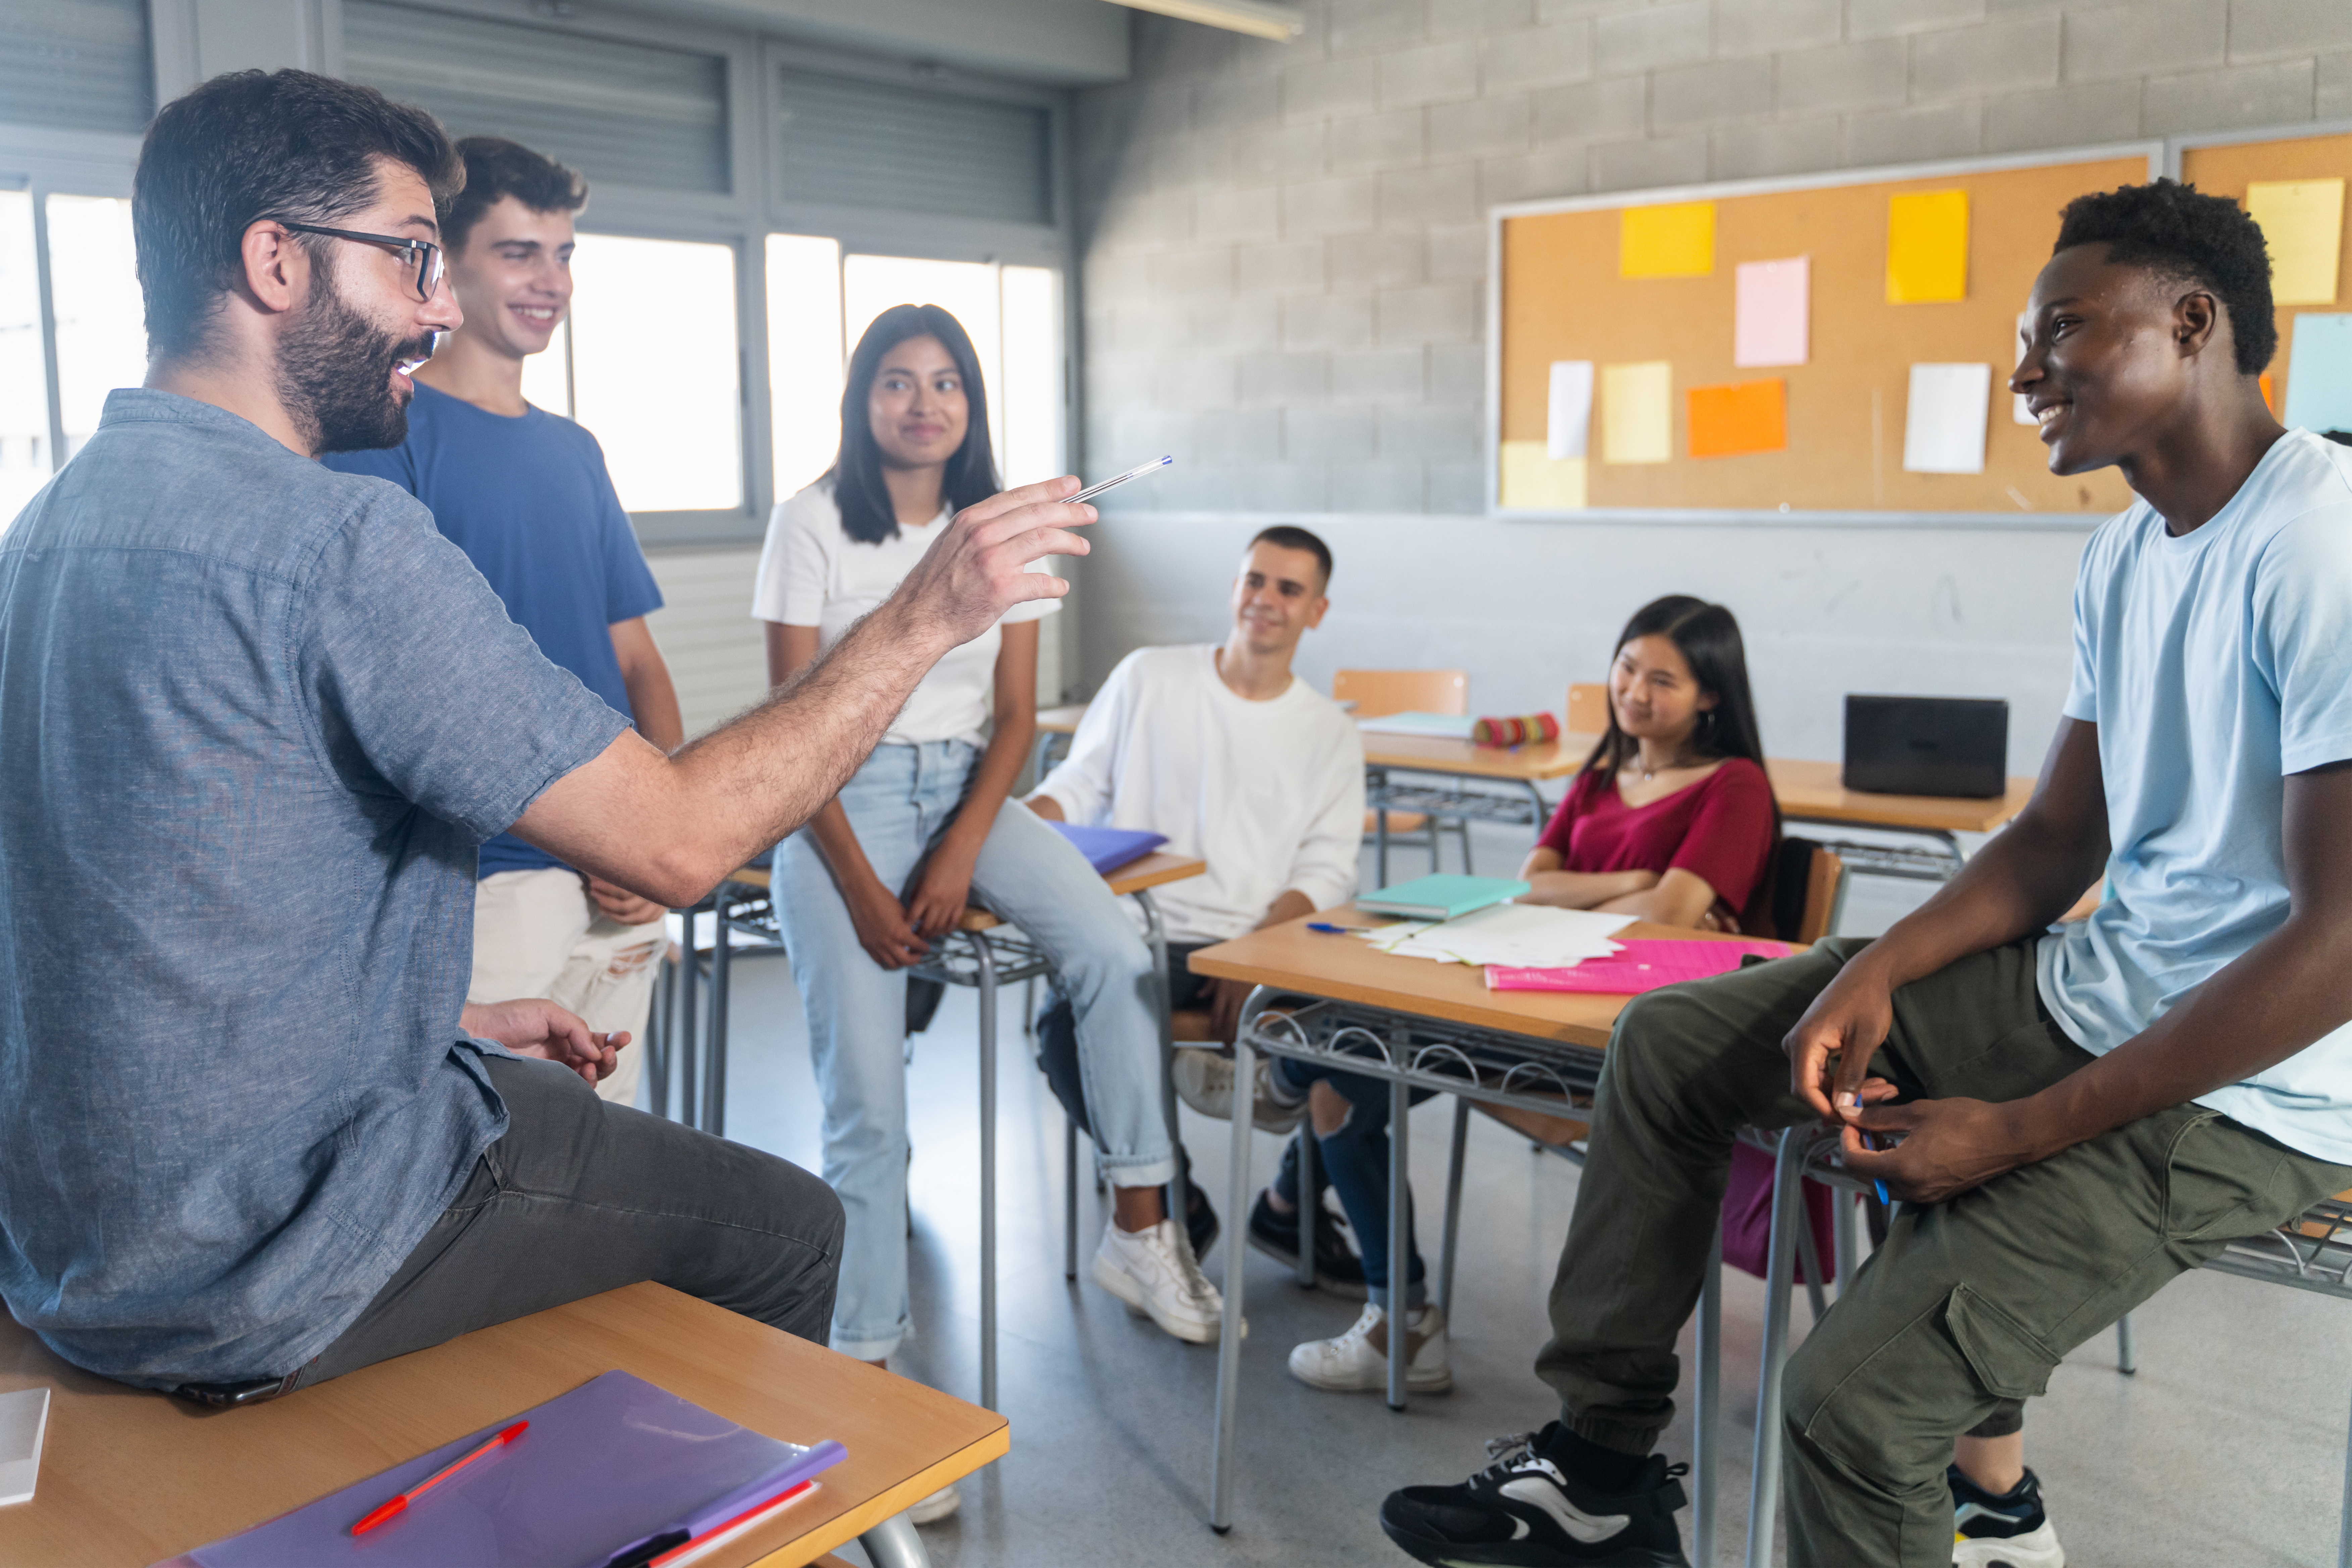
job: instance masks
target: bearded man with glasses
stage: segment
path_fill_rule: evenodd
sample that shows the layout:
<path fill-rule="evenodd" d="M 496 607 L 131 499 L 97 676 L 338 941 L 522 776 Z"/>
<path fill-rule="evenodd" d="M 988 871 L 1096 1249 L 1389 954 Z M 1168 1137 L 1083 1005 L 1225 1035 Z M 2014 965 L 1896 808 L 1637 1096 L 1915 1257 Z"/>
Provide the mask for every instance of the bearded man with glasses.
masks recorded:
<path fill-rule="evenodd" d="M 731 723 L 668 755 L 541 652 L 417 500 L 383 480 L 330 471 L 317 456 L 400 443 L 415 368 L 462 316 L 439 275 L 437 212 L 463 184 L 463 164 L 431 117 L 364 88 L 303 72 L 217 77 L 156 115 L 134 180 L 133 225 L 152 357 L 145 386 L 110 393 L 99 430 L 0 538 L 0 1300 L 58 1354 L 97 1373 L 215 1404 L 246 1403 L 605 1289 L 651 1279 L 821 1342 L 831 1316 L 843 1211 L 820 1181 L 782 1161 L 603 1100 L 592 1089 L 627 1043 L 544 1001 L 467 1004 L 477 847 L 504 829 L 591 875 L 675 908 L 798 826 L 856 768 L 931 664 L 1021 602 L 1065 591 L 1028 562 L 1087 549 L 1065 526 L 1093 521 L 1067 476 L 967 508 L 892 597 L 794 682 Z"/>

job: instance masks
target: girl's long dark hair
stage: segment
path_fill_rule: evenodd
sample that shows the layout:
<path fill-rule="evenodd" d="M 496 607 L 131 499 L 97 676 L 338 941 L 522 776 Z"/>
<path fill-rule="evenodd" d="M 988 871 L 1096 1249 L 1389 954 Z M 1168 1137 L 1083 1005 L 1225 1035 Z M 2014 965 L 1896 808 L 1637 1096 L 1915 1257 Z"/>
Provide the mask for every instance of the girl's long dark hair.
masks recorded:
<path fill-rule="evenodd" d="M 946 347 L 962 379 L 968 407 L 968 427 L 963 442 L 946 465 L 942 497 L 951 513 L 994 495 L 1000 488 L 993 462 L 984 386 L 975 350 L 965 330 L 950 312 L 934 304 L 900 304 L 883 311 L 866 331 L 850 358 L 841 405 L 841 440 L 835 465 L 823 479 L 830 482 L 845 531 L 854 540 L 877 545 L 897 537 L 898 524 L 882 474 L 882 453 L 872 431 L 867 398 L 884 356 L 898 344 L 919 336 L 934 336 Z"/>
<path fill-rule="evenodd" d="M 1765 759 L 1744 657 L 1744 644 L 1735 617 L 1727 608 L 1690 595 L 1664 596 L 1641 608 L 1628 621 L 1612 646 L 1612 663 L 1627 644 L 1644 636 L 1665 636 L 1683 656 L 1701 690 L 1717 698 L 1716 707 L 1702 713 L 1691 739 L 1692 748 L 1703 758 L 1742 757 L 1763 768 Z M 1614 773 L 1638 752 L 1638 742 L 1620 728 L 1612 700 L 1608 704 L 1608 730 L 1581 769 L 1584 773 Z"/>

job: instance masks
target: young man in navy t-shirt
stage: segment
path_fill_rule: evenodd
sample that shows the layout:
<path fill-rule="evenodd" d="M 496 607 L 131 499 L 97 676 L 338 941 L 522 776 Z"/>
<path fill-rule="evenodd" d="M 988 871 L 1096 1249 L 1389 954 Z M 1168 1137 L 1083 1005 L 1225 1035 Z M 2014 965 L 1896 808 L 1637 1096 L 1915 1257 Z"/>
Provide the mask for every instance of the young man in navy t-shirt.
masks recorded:
<path fill-rule="evenodd" d="M 468 176 L 444 224 L 449 276 L 466 319 L 419 372 L 405 440 L 394 448 L 330 455 L 330 467 L 392 479 L 426 504 L 440 531 L 461 548 L 549 659 L 571 672 L 664 751 L 682 742 L 682 725 L 672 681 L 644 619 L 663 603 L 592 434 L 525 401 L 520 388 L 524 359 L 546 349 L 572 293 L 573 216 L 586 202 L 586 185 L 575 173 L 508 140 L 473 136 L 457 142 Z M 480 849 L 469 1000 L 541 996 L 579 1014 L 593 1030 L 644 1035 L 664 939 L 662 906 L 578 871 L 504 832 Z M 635 1100 L 641 1053 L 625 1051 L 598 1093 L 625 1104 Z"/>

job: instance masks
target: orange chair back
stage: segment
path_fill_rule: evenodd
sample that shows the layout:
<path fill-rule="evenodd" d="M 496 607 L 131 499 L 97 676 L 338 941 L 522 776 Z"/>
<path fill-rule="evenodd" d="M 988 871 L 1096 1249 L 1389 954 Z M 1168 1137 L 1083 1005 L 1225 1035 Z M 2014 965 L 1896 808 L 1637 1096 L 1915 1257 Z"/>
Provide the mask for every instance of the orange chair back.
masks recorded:
<path fill-rule="evenodd" d="M 1608 689 L 1604 683 L 1575 683 L 1568 687 L 1563 728 L 1568 733 L 1596 736 L 1607 733 L 1609 714 Z"/>
<path fill-rule="evenodd" d="M 1333 699 L 1343 703 L 1353 701 L 1352 715 L 1358 719 L 1384 717 L 1404 711 L 1454 715 L 1468 714 L 1466 671 L 1456 669 L 1404 670 L 1343 669 L 1334 672 Z"/>

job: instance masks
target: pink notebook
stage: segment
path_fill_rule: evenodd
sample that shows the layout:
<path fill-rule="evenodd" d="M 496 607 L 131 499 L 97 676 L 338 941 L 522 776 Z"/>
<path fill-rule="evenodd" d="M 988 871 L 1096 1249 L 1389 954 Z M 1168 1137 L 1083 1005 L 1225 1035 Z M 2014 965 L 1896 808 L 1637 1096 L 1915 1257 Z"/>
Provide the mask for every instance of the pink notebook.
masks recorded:
<path fill-rule="evenodd" d="M 603 1568 L 616 1553 L 647 1538 L 738 1515 L 754 1495 L 772 1495 L 799 1484 L 846 1457 L 840 1444 L 828 1441 L 806 1448 L 751 1431 L 626 1373 L 613 1370 L 558 1397 L 234 1536 L 203 1546 L 156 1568 L 316 1568 L 364 1563 L 379 1568 L 449 1568 L 461 1564 L 526 1564 L 533 1568 Z M 530 1422 L 526 1432 L 417 1500 L 406 1511 L 355 1538 L 350 1528 L 377 1507 L 481 1444 L 518 1417 Z"/>
<path fill-rule="evenodd" d="M 1492 990 L 1636 994 L 1674 984 L 1721 974 L 1736 969 L 1745 955 L 1781 958 L 1796 951 L 1790 943 L 1757 939 L 1717 941 L 1637 939 L 1622 942 L 1620 952 L 1608 957 L 1588 959 L 1567 968 L 1487 967 L 1486 984 Z"/>

